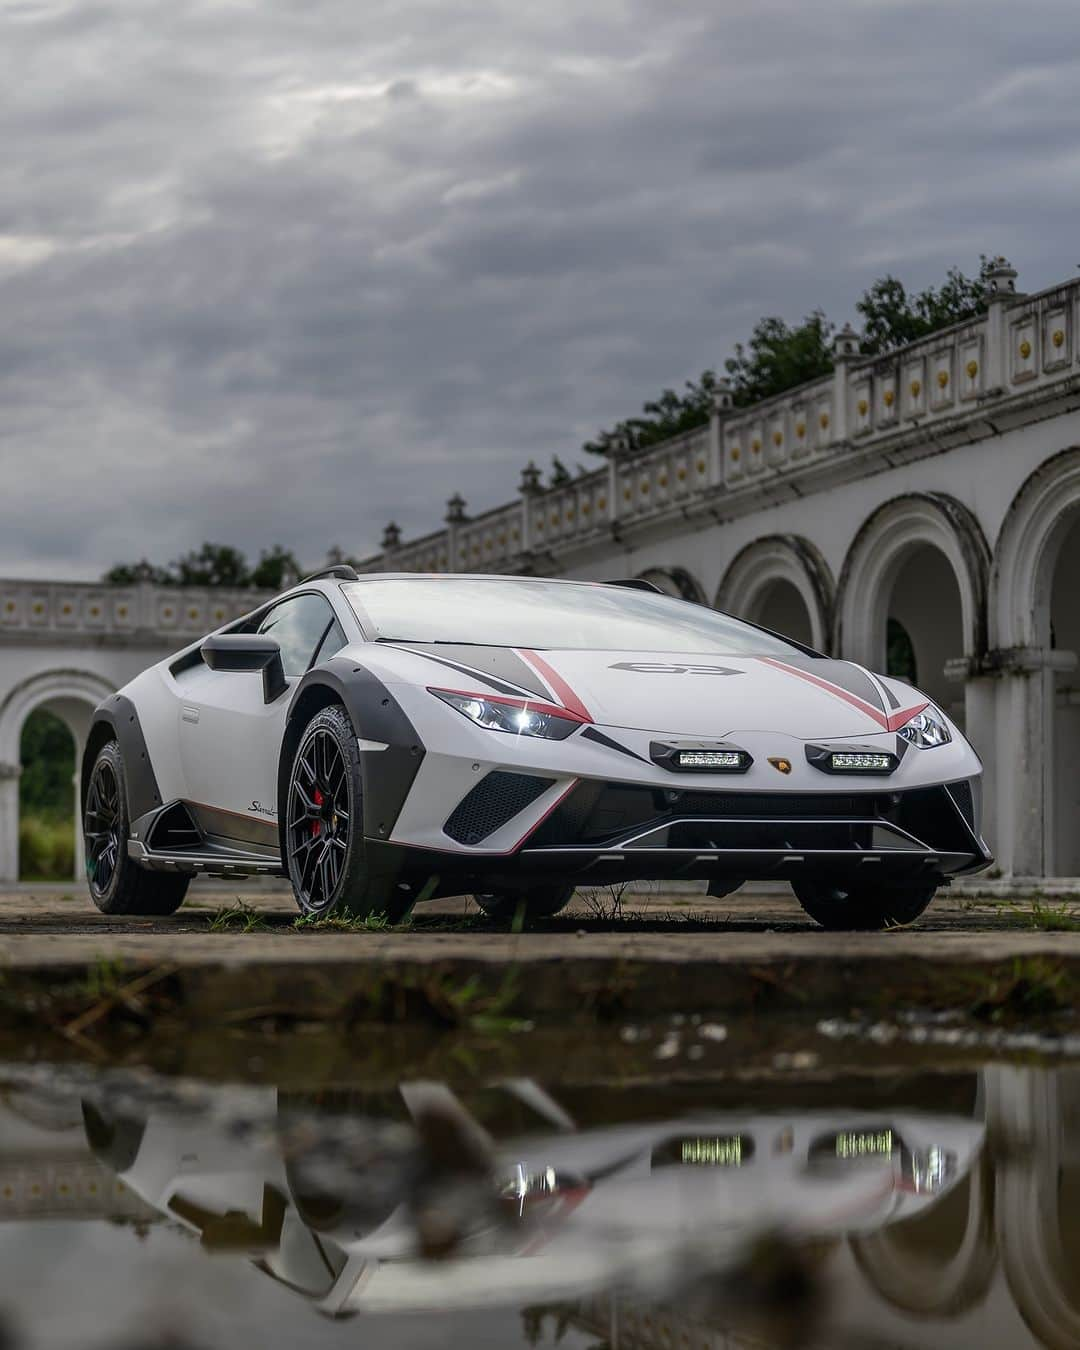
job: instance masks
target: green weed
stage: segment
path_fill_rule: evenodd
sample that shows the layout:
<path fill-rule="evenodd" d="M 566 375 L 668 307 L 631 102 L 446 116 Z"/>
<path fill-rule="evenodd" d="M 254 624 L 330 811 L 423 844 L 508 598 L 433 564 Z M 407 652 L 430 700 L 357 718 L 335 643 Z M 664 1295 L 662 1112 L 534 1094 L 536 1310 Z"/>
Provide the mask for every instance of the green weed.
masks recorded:
<path fill-rule="evenodd" d="M 237 931 L 246 933 L 266 930 L 267 926 L 262 916 L 242 900 L 238 900 L 234 905 L 220 908 L 211 916 L 208 924 L 210 932 L 226 932 Z"/>

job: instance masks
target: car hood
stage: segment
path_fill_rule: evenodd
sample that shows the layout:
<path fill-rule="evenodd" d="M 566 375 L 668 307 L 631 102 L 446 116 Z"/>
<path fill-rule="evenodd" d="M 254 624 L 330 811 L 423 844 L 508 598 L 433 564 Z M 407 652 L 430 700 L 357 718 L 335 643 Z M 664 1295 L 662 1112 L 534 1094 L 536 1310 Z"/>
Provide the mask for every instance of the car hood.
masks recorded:
<path fill-rule="evenodd" d="M 927 701 L 910 688 L 876 678 L 852 662 L 805 656 L 728 656 L 649 652 L 504 648 L 439 644 L 394 644 L 424 655 L 445 668 L 441 686 L 480 691 L 482 686 L 464 683 L 470 675 L 479 675 L 496 693 L 531 694 L 575 711 L 596 724 L 696 737 L 720 737 L 740 731 L 767 730 L 803 739 L 865 736 L 894 729 Z"/>

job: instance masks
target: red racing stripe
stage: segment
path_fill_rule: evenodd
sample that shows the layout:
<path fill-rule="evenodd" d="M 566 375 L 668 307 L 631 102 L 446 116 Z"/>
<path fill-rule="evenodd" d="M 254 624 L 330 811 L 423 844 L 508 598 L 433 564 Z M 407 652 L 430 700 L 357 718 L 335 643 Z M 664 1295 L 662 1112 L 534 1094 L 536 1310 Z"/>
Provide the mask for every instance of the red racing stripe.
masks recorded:
<path fill-rule="evenodd" d="M 865 700 L 845 689 L 810 672 L 769 657 L 763 656 L 757 658 L 772 667 L 799 678 L 848 703 L 872 719 L 885 731 L 895 732 L 928 706 L 926 701 L 888 716 Z"/>
<path fill-rule="evenodd" d="M 521 657 L 529 663 L 547 682 L 565 708 L 591 723 L 594 719 L 571 687 L 550 664 L 533 651 L 524 649 L 515 649 Z"/>

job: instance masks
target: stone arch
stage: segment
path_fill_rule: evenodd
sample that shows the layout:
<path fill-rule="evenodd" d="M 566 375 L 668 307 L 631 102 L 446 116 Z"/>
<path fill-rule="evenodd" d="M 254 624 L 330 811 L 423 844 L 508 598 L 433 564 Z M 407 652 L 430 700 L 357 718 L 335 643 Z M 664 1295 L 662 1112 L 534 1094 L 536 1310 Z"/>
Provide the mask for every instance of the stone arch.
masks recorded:
<path fill-rule="evenodd" d="M 777 614 L 776 601 L 778 591 L 785 594 L 789 609 L 792 598 L 805 614 L 806 633 L 794 632 L 790 635 L 821 651 L 829 650 L 832 626 L 835 584 L 827 562 L 814 545 L 800 536 L 771 535 L 751 542 L 738 553 L 726 570 L 717 592 L 715 608 L 766 626 L 781 629 L 781 624 L 770 621 L 770 605 Z"/>
<path fill-rule="evenodd" d="M 945 665 L 956 661 L 955 674 L 963 678 L 967 667 L 980 660 L 987 648 L 987 594 L 990 552 L 979 523 L 969 509 L 955 499 L 940 493 L 912 493 L 891 499 L 875 510 L 859 530 L 845 557 L 838 587 L 835 627 L 835 649 L 845 657 L 882 671 L 886 665 L 888 620 L 902 577 L 909 594 L 913 587 L 921 592 L 918 616 L 923 632 L 917 635 L 932 657 L 927 669 L 919 671 L 918 685 L 948 704 L 942 689 Z M 920 602 L 928 597 L 934 602 L 930 607 Z"/>
<path fill-rule="evenodd" d="M 1076 578 L 1080 573 L 1080 447 L 1072 446 L 1049 458 L 1026 479 L 1009 507 L 998 536 L 990 585 L 990 668 L 1003 676 L 1000 698 L 1007 743 L 1033 751 L 1019 758 L 1008 785 L 1012 810 L 1003 816 L 1005 855 L 1014 873 L 1077 875 L 1080 871 L 1080 837 L 1075 827 L 1080 810 L 1080 789 L 1075 776 L 1075 759 L 1080 750 L 1080 613 L 1075 602 Z"/>
<path fill-rule="evenodd" d="M 1054 567 L 1066 535 L 1080 514 L 1080 447 L 1073 446 L 1050 458 L 1029 476 L 1012 501 L 998 536 L 990 585 L 990 642 L 998 650 L 1049 645 L 1049 606 Z"/>
<path fill-rule="evenodd" d="M 637 579 L 648 581 L 657 586 L 667 594 L 701 604 L 706 603 L 704 591 L 700 585 L 686 569 L 677 566 L 668 568 L 649 568 L 639 574 Z"/>
<path fill-rule="evenodd" d="M 1076 1220 L 1061 1201 L 1062 1175 L 1067 1170 L 1075 1179 L 1080 1163 L 1068 1124 L 1070 1110 L 1075 1112 L 1080 1082 L 1075 1070 L 1036 1071 L 1012 1066 L 997 1066 L 987 1070 L 987 1123 L 992 1148 L 997 1156 L 995 1206 L 997 1239 L 1006 1280 L 1020 1314 L 1041 1344 L 1063 1350 L 1080 1342 L 1080 1300 L 1074 1263 L 1062 1241 L 1063 1222 Z"/>
<path fill-rule="evenodd" d="M 74 740 L 77 779 L 80 755 L 89 729 L 94 708 L 113 691 L 110 681 L 99 675 L 76 669 L 58 669 L 40 672 L 23 680 L 12 688 L 0 703 L 0 880 L 16 881 L 19 874 L 18 850 L 20 737 L 25 720 L 32 712 L 43 708 L 53 712 L 65 722 Z M 81 831 L 76 827 L 76 879 L 82 874 Z"/>

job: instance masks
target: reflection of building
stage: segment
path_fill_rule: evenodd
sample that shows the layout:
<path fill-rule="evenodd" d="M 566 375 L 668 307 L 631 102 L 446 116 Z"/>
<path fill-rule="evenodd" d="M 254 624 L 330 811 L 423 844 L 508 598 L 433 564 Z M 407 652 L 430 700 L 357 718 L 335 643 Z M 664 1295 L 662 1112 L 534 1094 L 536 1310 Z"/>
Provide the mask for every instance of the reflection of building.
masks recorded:
<path fill-rule="evenodd" d="M 143 1223 L 156 1221 L 160 1217 L 96 1159 L 87 1142 L 78 1098 L 42 1107 L 41 1101 L 27 1093 L 7 1091 L 0 1098 L 0 1224 L 38 1219 L 102 1219 Z"/>
<path fill-rule="evenodd" d="M 1047 1071 L 991 1066 L 981 1074 L 980 1106 L 987 1123 L 987 1148 L 965 1181 L 930 1211 L 849 1240 L 833 1253 L 827 1272 L 835 1287 L 843 1328 L 858 1337 L 852 1343 L 901 1348 L 930 1344 L 942 1348 L 979 1345 L 988 1350 L 1012 1350 L 1027 1345 L 1073 1350 L 1080 1348 L 1080 1070 Z M 615 1350 L 657 1350 L 683 1346 L 688 1350 L 765 1350 L 761 1342 L 671 1306 L 650 1306 L 602 1294 L 553 1311 Z"/>
<path fill-rule="evenodd" d="M 599 579 L 633 573 L 680 595 L 734 612 L 836 654 L 885 670 L 891 631 L 900 664 L 965 727 L 986 765 L 986 835 L 1006 874 L 1080 876 L 1080 781 L 1073 768 L 1080 755 L 1080 604 L 1080 280 L 1028 297 L 1015 292 L 1015 272 L 1002 259 L 991 275 L 988 315 L 933 335 L 882 359 L 861 358 L 854 332 L 837 335 L 835 374 L 744 410 L 722 390 L 710 425 L 545 491 L 526 469 L 518 499 L 470 520 L 459 497 L 452 499 L 445 527 L 405 544 L 393 528 L 368 570 L 525 572 Z M 48 706 L 69 722 L 77 744 L 92 704 L 140 669 L 257 602 L 253 593 L 0 581 L 0 881 L 16 875 L 18 744 L 22 721 L 35 707 Z"/>

